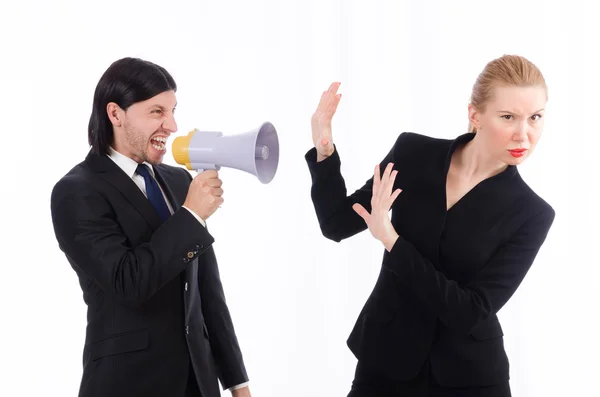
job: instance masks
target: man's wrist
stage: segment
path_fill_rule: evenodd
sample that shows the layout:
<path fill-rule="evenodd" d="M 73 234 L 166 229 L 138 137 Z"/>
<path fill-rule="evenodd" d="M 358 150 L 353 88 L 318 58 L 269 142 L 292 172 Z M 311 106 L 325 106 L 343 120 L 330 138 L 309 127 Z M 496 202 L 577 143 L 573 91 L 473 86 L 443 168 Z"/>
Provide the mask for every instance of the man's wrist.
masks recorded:
<path fill-rule="evenodd" d="M 249 392 L 248 382 L 245 383 L 231 388 L 230 389 L 232 397 L 251 397 L 250 390 Z"/>
<path fill-rule="evenodd" d="M 199 216 L 199 215 L 189 208 L 184 205 L 182 205 L 182 207 L 189 211 L 202 225 L 202 226 L 206 227 L 206 221 Z"/>

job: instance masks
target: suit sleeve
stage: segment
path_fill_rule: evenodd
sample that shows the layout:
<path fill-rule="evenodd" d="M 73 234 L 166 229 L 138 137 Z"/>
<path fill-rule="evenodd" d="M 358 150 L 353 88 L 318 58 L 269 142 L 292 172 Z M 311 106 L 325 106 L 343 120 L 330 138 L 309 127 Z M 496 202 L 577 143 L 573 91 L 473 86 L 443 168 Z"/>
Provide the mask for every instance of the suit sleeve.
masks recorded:
<path fill-rule="evenodd" d="M 216 256 L 212 247 L 201 259 L 202 266 L 198 273 L 198 282 L 202 304 L 202 310 L 209 333 L 209 340 L 223 390 L 248 382 L 248 377 L 242 355 L 226 300 L 218 268 Z"/>
<path fill-rule="evenodd" d="M 218 268 L 218 264 L 213 246 L 200 259 L 202 266 L 199 266 L 198 279 L 199 291 L 201 295 L 202 310 L 210 338 L 210 343 L 217 369 L 219 379 L 224 390 L 245 387 L 249 381 L 230 313 L 227 304 Z M 188 171 L 182 169 L 191 182 L 193 178 Z"/>
<path fill-rule="evenodd" d="M 414 245 L 400 237 L 385 258 L 383 264 L 383 269 L 392 273 L 403 290 L 409 291 L 447 326 L 459 332 L 469 333 L 476 324 L 490 315 L 498 312 L 512 296 L 524 278 L 546 238 L 555 216 L 554 210 L 550 208 L 529 219 L 513 237 L 501 247 L 485 267 L 468 282 L 462 285 L 445 277 L 443 273 L 437 271 L 432 263 L 417 251 Z"/>
<path fill-rule="evenodd" d="M 356 213 L 352 207 L 355 203 L 360 203 L 367 211 L 371 211 L 373 176 L 359 189 L 347 197 L 347 189 L 341 173 L 341 161 L 336 146 L 333 154 L 320 162 L 316 161 L 317 153 L 315 148 L 310 149 L 305 156 L 312 179 L 311 196 L 319 224 L 322 232 L 325 237 L 337 242 L 350 237 L 365 230 L 367 226 L 363 219 Z M 380 163 L 380 169 L 382 173 L 388 163 L 394 160 L 395 149 L 405 134 L 404 132 L 398 138 L 394 146 Z"/>
<path fill-rule="evenodd" d="M 161 288 L 184 270 L 193 259 L 202 254 L 211 246 L 214 240 L 204 227 L 185 209 L 180 209 L 153 233 L 149 241 L 133 247 L 123 232 L 112 208 L 107 199 L 86 183 L 69 179 L 63 179 L 54 187 L 51 197 L 51 211 L 54 230 L 60 247 L 71 263 L 93 280 L 102 290 L 127 306 L 140 307 Z"/>

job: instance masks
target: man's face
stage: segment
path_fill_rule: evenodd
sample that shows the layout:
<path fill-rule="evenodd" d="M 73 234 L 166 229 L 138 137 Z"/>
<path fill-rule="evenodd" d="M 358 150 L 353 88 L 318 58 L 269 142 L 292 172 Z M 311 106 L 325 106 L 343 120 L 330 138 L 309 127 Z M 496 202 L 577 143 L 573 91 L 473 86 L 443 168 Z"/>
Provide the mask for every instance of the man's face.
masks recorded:
<path fill-rule="evenodd" d="M 140 164 L 145 161 L 151 164 L 161 164 L 166 150 L 166 143 L 169 136 L 177 131 L 177 125 L 175 121 L 174 114 L 177 103 L 174 91 L 166 91 L 147 100 L 133 104 L 125 112 L 114 104 L 108 104 L 107 109 L 114 128 L 114 141 L 113 148 L 122 154 L 131 158 Z"/>

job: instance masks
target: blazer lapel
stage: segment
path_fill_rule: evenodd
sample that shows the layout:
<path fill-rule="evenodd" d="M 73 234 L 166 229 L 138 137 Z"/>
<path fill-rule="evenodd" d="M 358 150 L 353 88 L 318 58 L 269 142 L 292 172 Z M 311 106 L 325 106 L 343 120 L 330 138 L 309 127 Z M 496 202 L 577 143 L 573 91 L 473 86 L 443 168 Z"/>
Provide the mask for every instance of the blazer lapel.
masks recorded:
<path fill-rule="evenodd" d="M 171 169 L 159 165 L 153 167 L 157 180 L 161 185 L 168 199 L 171 203 L 174 212 L 181 208 L 185 200 L 187 193 L 187 185 L 186 189 L 180 188 L 180 184 L 177 184 Z M 185 271 L 181 273 L 182 283 L 189 283 L 189 288 L 197 287 L 197 282 L 193 281 L 198 279 L 198 258 L 196 258 L 186 267 Z M 190 312 L 196 308 L 190 305 L 186 312 L 186 318 L 189 318 Z"/>
<path fill-rule="evenodd" d="M 109 157 L 102 155 L 95 155 L 90 152 L 86 158 L 86 161 L 92 171 L 94 171 L 98 176 L 118 190 L 146 220 L 152 228 L 156 230 L 161 226 L 162 222 L 157 212 L 150 202 L 129 176 L 124 173 L 122 169 L 117 166 Z"/>
<path fill-rule="evenodd" d="M 180 197 L 176 194 L 173 186 L 175 182 L 174 181 L 172 171 L 165 167 L 153 166 L 154 172 L 157 180 L 163 189 L 167 197 L 173 208 L 174 212 L 178 210 L 183 204 L 185 197 Z"/>
<path fill-rule="evenodd" d="M 436 166 L 433 170 L 434 174 L 428 176 L 424 176 L 423 179 L 432 181 L 431 189 L 433 202 L 430 203 L 432 207 L 429 211 L 430 225 L 430 229 L 431 233 L 426 240 L 430 240 L 423 248 L 429 258 L 437 265 L 441 265 L 440 260 L 441 241 L 445 228 L 448 215 L 447 206 L 447 198 L 446 185 L 447 177 L 453 153 L 459 145 L 467 142 L 474 138 L 474 133 L 463 134 L 452 140 L 439 140 L 440 146 L 436 148 L 435 153 L 439 153 L 439 157 L 435 161 Z"/>

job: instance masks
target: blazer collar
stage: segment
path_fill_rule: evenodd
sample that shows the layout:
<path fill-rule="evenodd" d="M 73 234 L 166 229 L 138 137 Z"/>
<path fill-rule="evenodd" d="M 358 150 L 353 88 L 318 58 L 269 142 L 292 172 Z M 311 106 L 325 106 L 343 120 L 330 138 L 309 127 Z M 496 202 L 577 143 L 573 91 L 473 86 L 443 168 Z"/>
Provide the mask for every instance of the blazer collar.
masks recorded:
<path fill-rule="evenodd" d="M 445 175 L 447 175 L 449 169 L 452 156 L 454 152 L 458 147 L 463 145 L 475 138 L 476 133 L 465 133 L 450 141 L 449 149 L 448 149 L 445 161 Z M 501 180 L 515 176 L 518 173 L 517 166 L 512 165 L 508 165 L 506 169 L 500 173 L 492 177 L 495 180 Z"/>
<path fill-rule="evenodd" d="M 185 200 L 185 196 L 179 197 L 175 194 L 175 191 L 171 188 L 174 182 L 172 170 L 165 166 L 161 164 L 162 165 L 155 165 L 152 167 L 154 175 L 158 182 L 162 187 L 173 208 L 174 212 L 178 210 L 183 204 Z"/>
<path fill-rule="evenodd" d="M 107 155 L 99 155 L 95 154 L 90 151 L 85 160 L 92 171 L 96 173 L 99 177 L 119 191 L 146 220 L 152 228 L 157 229 L 163 224 L 157 212 L 147 198 L 133 181 L 132 177 L 138 165 L 132 164 L 117 156 L 118 161 L 122 161 L 127 165 L 123 168 Z M 174 195 L 169 185 L 168 181 L 171 175 L 170 171 L 164 167 L 150 167 L 156 178 L 163 188 L 175 211 L 181 206 L 180 200 Z"/>

